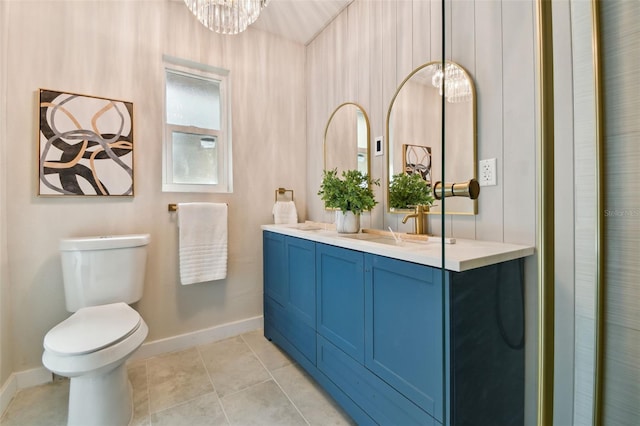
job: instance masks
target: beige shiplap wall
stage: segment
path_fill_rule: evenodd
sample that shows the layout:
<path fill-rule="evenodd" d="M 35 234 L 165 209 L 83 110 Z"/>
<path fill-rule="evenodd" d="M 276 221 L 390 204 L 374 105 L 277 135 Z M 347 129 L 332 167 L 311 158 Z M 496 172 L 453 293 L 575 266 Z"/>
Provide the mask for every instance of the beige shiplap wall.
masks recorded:
<path fill-rule="evenodd" d="M 474 79 L 477 91 L 478 125 L 478 159 L 497 158 L 498 186 L 482 187 L 478 215 L 447 217 L 444 227 L 447 236 L 536 245 L 536 131 L 535 28 L 534 1 L 466 1 L 446 2 L 446 58 L 462 65 Z M 372 138 L 385 134 L 385 123 L 389 102 L 405 76 L 422 63 L 441 59 L 441 13 L 439 1 L 413 0 L 390 0 L 374 1 L 356 0 L 307 46 L 307 202 L 309 219 L 327 222 L 333 222 L 332 214 L 325 211 L 316 194 L 322 173 L 322 134 L 332 110 L 341 103 L 351 101 L 359 103 L 369 114 Z M 535 421 L 537 332 L 536 327 L 537 286 L 534 256 L 526 261 L 526 318 L 527 366 L 526 377 L 527 425 Z M 410 231 L 400 223 L 401 216 L 387 214 L 381 187 L 376 194 L 380 205 L 362 219 L 362 227 L 388 228 Z M 372 175 L 386 185 L 386 156 L 372 158 Z M 431 230 L 438 235 L 441 228 L 438 218 L 430 218 Z"/>
<path fill-rule="evenodd" d="M 149 232 L 151 236 L 144 296 L 136 306 L 149 326 L 149 342 L 262 315 L 262 252 L 260 224 L 271 223 L 275 188 L 293 188 L 301 216 L 305 215 L 305 118 L 305 46 L 253 29 L 234 37 L 219 36 L 200 25 L 181 1 L 99 1 L 86 2 L 70 1 L 2 2 L 3 74 L 7 80 L 0 98 L 7 99 L 6 124 L 0 131 L 0 148 L 6 155 L 6 166 L 1 169 L 2 198 L 6 201 L 6 210 L 0 210 L 1 225 L 6 227 L 6 252 L 9 264 L 2 266 L 2 299 L 10 297 L 10 314 L 2 310 L 2 325 L 10 315 L 13 337 L 9 345 L 2 341 L 3 375 L 6 350 L 11 350 L 13 372 L 40 367 L 44 333 L 69 315 L 65 310 L 58 247 L 60 237 Z M 36 94 L 39 87 L 132 101 L 134 105 L 135 135 L 135 198 L 44 198 L 36 196 L 37 126 Z M 163 100 L 163 53 L 231 70 L 233 129 L 234 194 L 223 195 L 161 193 L 161 159 Z M 178 279 L 176 214 L 167 213 L 167 204 L 193 201 L 227 202 L 229 206 L 229 259 L 227 280 L 181 287 Z"/>

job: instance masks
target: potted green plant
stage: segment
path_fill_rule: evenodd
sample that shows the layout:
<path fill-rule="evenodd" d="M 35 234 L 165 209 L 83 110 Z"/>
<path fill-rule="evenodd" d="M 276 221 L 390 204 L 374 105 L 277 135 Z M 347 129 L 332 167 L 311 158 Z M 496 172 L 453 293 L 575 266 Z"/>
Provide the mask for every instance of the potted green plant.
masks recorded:
<path fill-rule="evenodd" d="M 347 170 L 342 172 L 342 177 L 338 176 L 337 168 L 332 170 L 324 170 L 322 180 L 318 194 L 324 202 L 326 208 L 336 209 L 336 228 L 338 232 L 347 233 L 355 233 L 359 231 L 360 225 L 360 214 L 364 211 L 371 210 L 377 203 L 372 189 L 372 185 L 379 185 L 379 179 L 371 180 L 368 175 L 358 170 Z"/>
<path fill-rule="evenodd" d="M 422 205 L 431 206 L 434 201 L 430 185 L 418 174 L 412 174 L 400 173 L 392 176 L 392 180 L 389 187 L 389 206 L 393 209 L 403 209 L 412 208 L 418 205 Z"/>

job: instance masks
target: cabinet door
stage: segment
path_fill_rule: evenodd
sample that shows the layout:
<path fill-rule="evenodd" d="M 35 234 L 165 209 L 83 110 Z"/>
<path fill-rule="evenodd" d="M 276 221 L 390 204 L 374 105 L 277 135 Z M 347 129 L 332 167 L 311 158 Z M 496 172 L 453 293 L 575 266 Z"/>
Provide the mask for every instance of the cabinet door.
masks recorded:
<path fill-rule="evenodd" d="M 316 249 L 317 293 L 317 332 L 353 358 L 363 363 L 364 357 L 364 255 L 360 252 L 322 244 L 317 244 Z"/>
<path fill-rule="evenodd" d="M 287 263 L 288 277 L 288 309 L 294 318 L 315 329 L 316 321 L 316 285 L 315 262 L 315 242 L 293 237 L 287 237 L 286 242 Z"/>
<path fill-rule="evenodd" d="M 366 287 L 365 318 L 366 341 L 365 366 L 442 423 L 443 416 L 443 302 L 440 270 L 425 266 L 369 254 L 365 254 L 365 277 Z"/>
<path fill-rule="evenodd" d="M 287 323 L 283 331 L 287 339 L 315 366 L 316 360 L 316 285 L 315 262 L 315 242 L 292 237 L 287 237 L 285 241 L 285 248 L 287 256 L 287 272 L 288 290 L 286 307 Z"/>
<path fill-rule="evenodd" d="M 283 235 L 265 231 L 263 234 L 263 259 L 264 293 L 283 307 L 287 305 L 288 292 L 285 243 L 285 236 Z"/>

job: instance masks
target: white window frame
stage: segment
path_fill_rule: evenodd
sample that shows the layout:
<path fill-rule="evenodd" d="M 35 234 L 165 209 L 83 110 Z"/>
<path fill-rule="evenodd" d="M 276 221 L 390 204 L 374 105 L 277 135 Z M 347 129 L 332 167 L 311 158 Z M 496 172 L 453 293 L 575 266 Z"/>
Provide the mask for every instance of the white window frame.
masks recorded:
<path fill-rule="evenodd" d="M 164 84 L 163 121 L 164 130 L 163 135 L 162 192 L 196 192 L 219 193 L 233 193 L 231 118 L 230 71 L 224 69 L 174 57 L 163 55 L 163 80 Z M 167 85 L 166 76 L 168 71 L 219 81 L 220 87 L 220 130 L 204 129 L 196 127 L 176 125 L 167 123 L 167 100 L 166 91 Z M 216 136 L 218 155 L 218 184 L 211 184 L 176 183 L 173 179 L 173 139 L 171 134 L 175 131 L 196 134 Z"/>

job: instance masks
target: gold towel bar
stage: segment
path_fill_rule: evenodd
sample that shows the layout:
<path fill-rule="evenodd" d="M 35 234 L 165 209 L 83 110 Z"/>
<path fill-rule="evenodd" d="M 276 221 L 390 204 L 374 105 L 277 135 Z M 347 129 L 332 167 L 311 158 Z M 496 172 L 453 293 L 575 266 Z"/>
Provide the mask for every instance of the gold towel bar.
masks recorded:
<path fill-rule="evenodd" d="M 174 203 L 170 203 L 169 205 L 168 203 L 168 212 L 174 212 L 178 211 L 178 204 Z M 228 203 L 224 203 L 227 204 L 228 207 Z"/>
<path fill-rule="evenodd" d="M 277 188 L 279 189 L 275 190 L 275 201 L 278 201 L 278 195 L 282 195 L 286 193 L 286 192 L 290 192 L 291 194 L 291 201 L 294 201 L 294 191 L 290 189 L 281 188 Z"/>

